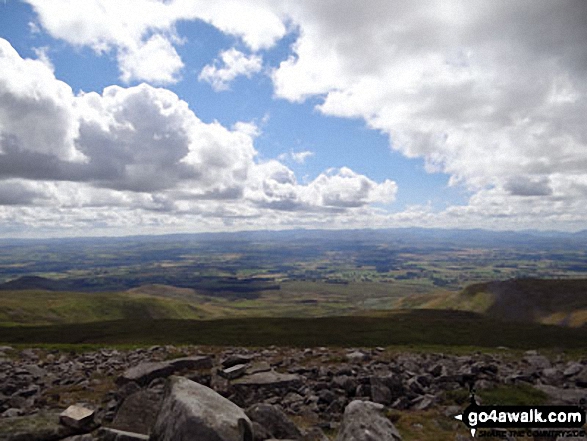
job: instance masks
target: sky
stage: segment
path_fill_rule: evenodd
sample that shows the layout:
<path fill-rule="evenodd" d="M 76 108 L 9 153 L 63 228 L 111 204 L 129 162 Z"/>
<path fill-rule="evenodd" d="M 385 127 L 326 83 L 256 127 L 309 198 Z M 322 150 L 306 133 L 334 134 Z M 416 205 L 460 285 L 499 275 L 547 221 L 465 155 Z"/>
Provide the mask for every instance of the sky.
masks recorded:
<path fill-rule="evenodd" d="M 587 2 L 580 0 L 471 0 L 465 1 L 316 0 L 126 0 L 5 0 L 0 3 L 0 237 L 37 237 L 145 234 L 299 228 L 383 228 L 406 227 L 475 228 L 502 230 L 548 229 L 572 231 L 587 229 Z"/>

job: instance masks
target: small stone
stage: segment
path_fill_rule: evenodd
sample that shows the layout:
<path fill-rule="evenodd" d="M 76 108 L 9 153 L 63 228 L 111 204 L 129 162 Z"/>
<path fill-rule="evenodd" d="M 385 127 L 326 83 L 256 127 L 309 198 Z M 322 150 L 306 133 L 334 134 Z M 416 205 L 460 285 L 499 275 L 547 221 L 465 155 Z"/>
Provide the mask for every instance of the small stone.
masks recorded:
<path fill-rule="evenodd" d="M 94 421 L 95 411 L 79 405 L 72 405 L 60 414 L 60 421 L 63 425 L 82 431 L 88 431 L 92 430 L 95 424 Z"/>
<path fill-rule="evenodd" d="M 21 409 L 15 408 L 9 408 L 0 415 L 5 418 L 11 418 L 20 416 L 24 414 L 24 413 Z"/>
<path fill-rule="evenodd" d="M 222 369 L 218 371 L 219 375 L 230 380 L 238 378 L 244 375 L 247 368 L 247 364 L 238 364 L 228 368 Z"/>
<path fill-rule="evenodd" d="M 420 396 L 413 400 L 412 403 L 413 409 L 418 410 L 424 410 L 428 409 L 433 406 L 436 400 L 435 396 L 427 394 L 427 395 Z"/>
<path fill-rule="evenodd" d="M 346 355 L 346 357 L 350 362 L 357 363 L 363 362 L 368 360 L 369 356 L 366 354 L 360 351 L 355 351 Z"/>

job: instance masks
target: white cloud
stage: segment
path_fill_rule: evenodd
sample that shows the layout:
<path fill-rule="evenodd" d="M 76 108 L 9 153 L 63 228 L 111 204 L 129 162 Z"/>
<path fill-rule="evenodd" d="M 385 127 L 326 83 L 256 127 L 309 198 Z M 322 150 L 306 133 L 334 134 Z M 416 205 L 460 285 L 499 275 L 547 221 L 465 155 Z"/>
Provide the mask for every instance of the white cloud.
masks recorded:
<path fill-rule="evenodd" d="M 221 67 L 218 66 L 218 59 L 213 64 L 205 66 L 200 73 L 198 79 L 210 83 L 212 87 L 215 91 L 219 91 L 228 90 L 231 82 L 240 75 L 249 78 L 255 73 L 259 72 L 262 68 L 262 57 L 255 55 L 247 56 L 243 53 L 233 48 L 222 52 L 218 55 L 222 61 Z"/>
<path fill-rule="evenodd" d="M 202 196 L 227 192 L 240 193 L 256 154 L 252 141 L 258 132 L 253 124 L 237 123 L 231 131 L 217 123 L 205 124 L 189 109 L 188 104 L 171 91 L 143 84 L 129 88 L 114 86 L 107 87 L 101 95 L 94 92 L 75 96 L 66 84 L 56 79 L 52 71 L 40 61 L 22 59 L 5 40 L 0 39 L 0 61 L 8 67 L 0 72 L 0 154 L 0 178 L 21 178 L 35 180 L 52 180 L 86 182 L 98 187 L 123 191 L 146 192 L 150 193 L 189 184 L 191 191 Z"/>
<path fill-rule="evenodd" d="M 76 148 L 73 141 L 77 133 L 78 125 L 74 115 L 73 102 L 74 98 L 72 90 L 67 84 L 56 80 L 51 69 L 46 64 L 39 60 L 22 59 L 6 40 L 0 38 L 0 63 L 3 67 L 0 71 L 0 129 L 1 151 L 5 153 L 9 150 L 21 149 L 41 154 L 48 154 L 63 160 L 82 160 L 83 156 Z"/>
<path fill-rule="evenodd" d="M 48 53 L 49 49 L 48 46 L 42 46 L 44 47 L 33 48 L 33 50 L 38 60 L 42 62 L 46 66 L 53 72 L 54 72 L 54 66 L 49 57 Z"/>
<path fill-rule="evenodd" d="M 39 60 L 22 59 L 5 40 L 0 39 L 0 61 L 11 68 L 0 71 L 0 224 L 8 231 L 31 228 L 49 231 L 52 225 L 72 228 L 71 234 L 86 229 L 93 219 L 95 228 L 123 230 L 134 224 L 162 232 L 166 228 L 182 226 L 190 230 L 190 222 L 198 222 L 202 228 L 217 228 L 226 224 L 255 227 L 267 221 L 276 226 L 292 225 L 301 219 L 289 213 L 301 212 L 310 214 L 304 221 L 322 222 L 320 216 L 336 215 L 348 220 L 351 212 L 360 216 L 370 212 L 370 204 L 393 202 L 397 188 L 389 179 L 379 184 L 347 168 L 327 171 L 306 185 L 299 184 L 293 171 L 278 161 L 258 162 L 254 141 L 261 133 L 257 125 L 250 122 L 238 122 L 229 129 L 216 122 L 204 124 L 174 92 L 144 84 L 132 87 L 109 86 L 100 94 L 95 92 L 74 94 L 66 84 L 56 79 L 51 69 Z M 305 158 L 311 153 L 305 152 L 292 153 L 292 158 Z"/>
<path fill-rule="evenodd" d="M 183 63 L 170 41 L 161 35 L 153 35 L 150 39 L 134 48 L 119 49 L 118 58 L 121 74 L 121 79 L 127 83 L 133 80 L 144 80 L 150 82 L 164 84 L 178 82 L 178 73 L 183 68 Z"/>
<path fill-rule="evenodd" d="M 587 68 L 587 29 L 584 25 L 586 5 L 579 2 L 565 1 L 558 3 L 522 0 L 517 2 L 447 1 L 418 4 L 394 1 L 356 2 L 299 2 L 288 10 L 293 23 L 301 29 L 292 55 L 272 73 L 276 95 L 298 103 L 313 95 L 322 101 L 317 107 L 324 114 L 365 120 L 370 127 L 389 135 L 392 148 L 411 158 L 424 158 L 428 171 L 449 173 L 452 185 L 462 184 L 473 193 L 495 189 L 500 195 L 500 204 L 514 214 L 526 215 L 520 201 L 527 197 L 532 204 L 540 196 L 555 216 L 562 218 L 574 208 L 556 201 L 578 198 L 586 205 L 585 195 L 575 191 L 587 177 Z M 566 184 L 562 186 L 560 175 L 564 175 Z"/>
<path fill-rule="evenodd" d="M 308 157 L 314 156 L 315 153 L 311 151 L 302 151 L 298 152 L 291 152 L 292 159 L 296 162 L 300 164 L 303 164 Z"/>
<path fill-rule="evenodd" d="M 298 184 L 294 173 L 289 168 L 277 161 L 272 160 L 258 165 L 251 170 L 250 180 L 245 196 L 260 206 L 279 210 L 300 211 L 345 211 L 351 208 L 364 207 L 373 203 L 392 203 L 395 199 L 397 187 L 395 182 L 387 180 L 379 184 L 362 175 L 357 174 L 348 168 L 333 169 L 321 174 L 314 180 L 305 185 Z"/>
<path fill-rule="evenodd" d="M 196 2 L 184 0 L 161 2 L 146 0 L 89 2 L 32 0 L 41 27 L 55 37 L 100 51 L 115 51 L 124 77 L 165 83 L 177 80 L 182 64 L 173 45 L 179 42 L 174 26 L 180 20 L 204 20 L 223 32 L 241 38 L 252 52 L 271 47 L 289 30 L 296 29 L 295 53 L 271 73 L 276 96 L 297 103 L 313 96 L 323 114 L 363 119 L 369 127 L 389 135 L 391 147 L 408 157 L 425 159 L 427 171 L 449 173 L 451 185 L 463 185 L 472 195 L 465 207 L 452 207 L 438 214 L 420 209 L 374 216 L 377 222 L 416 222 L 420 224 L 528 227 L 537 223 L 573 228 L 585 220 L 587 201 L 587 36 L 584 2 L 536 0 L 502 1 L 436 1 L 420 3 L 380 0 L 369 2 L 300 1 Z M 127 89 L 116 92 L 122 111 L 116 114 L 113 97 L 96 95 L 96 108 L 80 119 L 82 103 L 90 98 L 75 97 L 67 85 L 59 83 L 39 60 L 17 60 L 4 43 L 0 48 L 5 59 L 16 60 L 16 67 L 0 74 L 0 90 L 18 105 L 0 105 L 3 161 L 0 171 L 3 177 L 76 180 L 115 191 L 143 193 L 176 192 L 171 198 L 183 211 L 196 210 L 204 197 L 212 205 L 217 197 L 239 202 L 224 209 L 206 204 L 205 213 L 245 212 L 248 220 L 262 215 L 281 225 L 292 225 L 283 209 L 334 209 L 357 215 L 371 213 L 369 203 L 393 199 L 395 188 L 392 182 L 379 184 L 344 169 L 324 174 L 307 185 L 298 184 L 290 169 L 276 161 L 271 165 L 255 164 L 254 132 L 205 124 L 179 109 L 179 98 L 166 114 L 164 93 L 157 89 Z M 151 111 L 152 121 L 159 129 L 172 126 L 178 128 L 170 151 L 151 160 L 139 152 L 159 151 L 156 131 L 144 147 L 130 129 L 135 123 L 137 109 Z M 209 81 L 226 88 L 242 64 L 209 65 Z M 101 149 L 114 151 L 119 165 L 98 158 Z M 43 157 L 44 167 L 32 170 L 30 164 Z M 317 213 L 297 222 L 323 221 Z M 234 161 L 213 153 L 217 149 L 235 157 Z M 22 70 L 23 84 L 7 79 L 19 76 Z M 197 121 L 192 130 L 180 122 Z M 33 89 L 43 105 L 32 102 Z M 167 57 L 170 64 L 152 62 Z M 147 170 L 142 179 L 137 169 Z"/>
<path fill-rule="evenodd" d="M 387 180 L 380 184 L 376 183 L 365 176 L 357 174 L 348 168 L 344 167 L 338 170 L 331 170 L 320 175 L 308 185 L 309 191 L 313 197 L 320 197 L 321 205 L 333 207 L 354 207 L 363 206 L 372 203 L 389 203 L 394 201 L 397 190 L 397 186 L 394 181 Z"/>
<path fill-rule="evenodd" d="M 37 13 L 40 26 L 54 37 L 77 46 L 89 46 L 98 53 L 116 51 L 123 81 L 144 80 L 159 84 L 176 82 L 183 63 L 173 46 L 181 41 L 176 35 L 175 26 L 178 21 L 201 20 L 214 26 L 225 33 L 239 37 L 253 51 L 271 47 L 287 32 L 278 12 L 272 12 L 264 0 L 245 2 L 231 0 L 211 1 L 175 0 L 162 2 L 154 0 L 92 0 L 81 2 L 70 0 L 57 0 L 49 2 L 41 0 L 27 0 Z"/>
<path fill-rule="evenodd" d="M 281 161 L 287 161 L 291 160 L 299 164 L 304 164 L 307 158 L 314 156 L 316 153 L 308 150 L 296 152 L 292 150 L 288 153 L 279 154 L 278 159 Z"/>

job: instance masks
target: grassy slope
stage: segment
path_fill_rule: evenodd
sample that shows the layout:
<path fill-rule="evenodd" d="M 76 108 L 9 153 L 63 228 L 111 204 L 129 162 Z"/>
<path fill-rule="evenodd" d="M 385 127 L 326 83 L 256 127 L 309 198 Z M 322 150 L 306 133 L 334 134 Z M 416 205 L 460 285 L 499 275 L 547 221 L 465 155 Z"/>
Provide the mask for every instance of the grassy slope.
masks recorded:
<path fill-rule="evenodd" d="M 452 308 L 485 313 L 489 316 L 508 320 L 529 321 L 578 327 L 587 323 L 587 279 L 518 279 L 499 282 L 492 282 L 472 285 L 463 290 L 460 295 L 448 298 L 444 305 Z"/>
<path fill-rule="evenodd" d="M 196 319 L 210 317 L 209 313 L 204 309 L 192 304 L 178 300 L 142 295 L 122 293 L 86 293 L 56 292 L 36 290 L 26 290 L 22 291 L 0 291 L 0 324 L 5 325 L 32 325 L 77 323 L 114 320 L 155 319 Z"/>
<path fill-rule="evenodd" d="M 203 295 L 191 289 L 160 285 L 148 285 L 122 292 L 102 293 L 49 291 L 38 289 L 0 291 L 0 325 L 35 325 L 77 323 L 141 318 L 204 319 L 235 317 L 279 316 L 298 317 L 337 316 L 360 313 L 365 310 L 394 308 L 399 300 L 408 294 L 406 287 L 373 283 L 355 283 L 341 285 L 313 282 L 287 282 L 282 284 L 282 290 L 261 291 L 259 298 L 232 300 L 222 296 Z"/>
<path fill-rule="evenodd" d="M 494 347 L 503 345 L 512 348 L 584 348 L 587 344 L 587 328 L 576 329 L 542 325 L 501 322 L 472 313 L 460 311 L 413 310 L 382 313 L 364 316 L 330 317 L 301 319 L 297 318 L 251 318 L 212 320 L 128 320 L 34 327 L 0 327 L 0 341 L 8 343 L 91 343 L 114 344 L 136 343 L 147 344 L 190 344 L 264 346 L 270 345 L 303 346 L 341 346 L 442 345 Z"/>

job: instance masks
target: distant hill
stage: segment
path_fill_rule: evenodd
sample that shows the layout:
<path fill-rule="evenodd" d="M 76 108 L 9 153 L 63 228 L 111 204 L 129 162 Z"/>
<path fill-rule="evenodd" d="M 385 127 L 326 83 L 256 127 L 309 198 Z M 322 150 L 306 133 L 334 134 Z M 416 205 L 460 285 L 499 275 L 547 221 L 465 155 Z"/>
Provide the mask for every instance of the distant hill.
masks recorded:
<path fill-rule="evenodd" d="M 63 289 L 64 287 L 60 281 L 37 276 L 24 276 L 13 280 L 0 284 L 0 290 L 4 291 L 13 290 L 28 290 L 33 289 L 53 291 L 58 291 Z"/>
<path fill-rule="evenodd" d="M 96 293 L 60 292 L 45 290 L 26 290 L 22 289 L 13 291 L 4 290 L 0 291 L 0 327 L 14 325 L 47 325 L 73 323 L 83 323 L 110 320 L 126 320 L 131 321 L 161 319 L 206 319 L 220 315 L 214 309 L 205 305 L 198 305 L 178 299 L 157 297 L 143 294 L 124 293 Z"/>
<path fill-rule="evenodd" d="M 587 279 L 513 279 L 513 280 L 490 282 L 471 285 L 465 289 L 445 306 L 456 309 L 460 309 L 483 313 L 490 317 L 508 320 L 554 324 L 576 327 L 581 326 L 587 323 Z"/>

